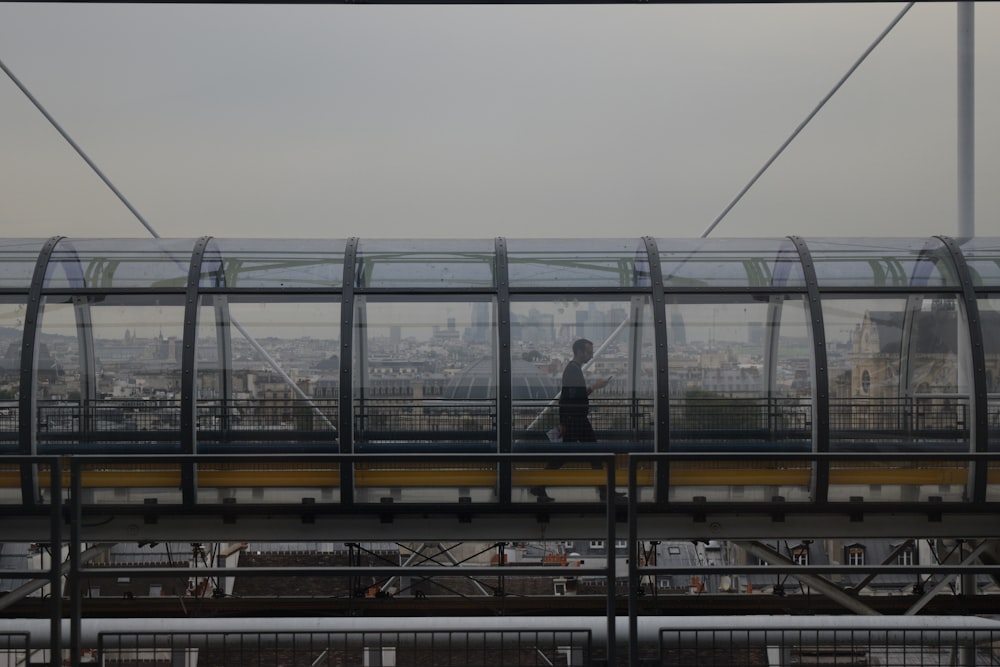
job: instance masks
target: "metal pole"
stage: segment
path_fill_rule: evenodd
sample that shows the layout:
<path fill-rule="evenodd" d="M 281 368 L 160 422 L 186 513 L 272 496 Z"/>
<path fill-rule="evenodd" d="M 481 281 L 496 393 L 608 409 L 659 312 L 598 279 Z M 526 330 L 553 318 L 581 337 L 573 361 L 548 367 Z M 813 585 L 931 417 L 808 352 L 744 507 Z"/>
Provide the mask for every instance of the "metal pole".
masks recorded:
<path fill-rule="evenodd" d="M 974 141 L 975 137 L 974 80 L 974 3 L 970 0 L 962 0 L 957 7 L 957 31 L 958 70 L 957 74 L 958 158 L 958 237 L 962 239 L 973 238 L 975 234 L 975 156 Z"/>
<path fill-rule="evenodd" d="M 606 516 L 606 547 L 607 557 L 606 561 L 608 590 L 606 611 L 607 615 L 607 623 L 606 660 L 609 667 L 616 665 L 616 646 L 617 642 L 616 633 L 617 622 L 616 611 L 616 568 L 615 545 L 616 534 L 617 502 L 615 491 L 615 454 L 604 457 L 607 466 L 605 470 L 607 491 L 605 508 Z"/>
<path fill-rule="evenodd" d="M 50 660 L 51 667 L 58 667 L 61 663 L 62 628 L 62 572 L 59 566 L 58 554 L 61 554 L 63 538 L 62 511 L 62 466 L 60 460 L 54 459 L 49 467 L 50 477 L 50 502 L 51 506 L 50 527 L 51 534 L 50 545 L 50 565 L 48 575 L 50 586 L 50 595 L 49 608 L 51 616 L 49 620 L 50 636 L 49 640 Z"/>

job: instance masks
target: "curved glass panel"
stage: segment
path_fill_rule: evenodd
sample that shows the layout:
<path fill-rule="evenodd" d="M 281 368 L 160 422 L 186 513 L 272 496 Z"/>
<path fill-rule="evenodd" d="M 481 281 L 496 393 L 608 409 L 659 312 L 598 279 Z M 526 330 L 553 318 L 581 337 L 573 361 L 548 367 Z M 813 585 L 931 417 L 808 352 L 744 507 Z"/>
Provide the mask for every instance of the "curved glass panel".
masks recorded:
<path fill-rule="evenodd" d="M 806 241 L 812 258 L 820 288 L 847 287 L 957 287 L 959 283 L 950 255 L 939 238 L 925 239 L 811 239 Z"/>
<path fill-rule="evenodd" d="M 75 288 L 185 288 L 195 241 L 190 239 L 63 239 L 56 245 L 47 268 L 44 286 L 52 289 Z"/>
<path fill-rule="evenodd" d="M 986 385 L 988 400 L 989 421 L 990 429 L 990 450 L 1000 450 L 1000 295 L 992 294 L 978 299 L 978 304 L 980 320 L 982 326 L 986 367 Z"/>
<path fill-rule="evenodd" d="M 665 288 L 718 287 L 802 287 L 805 283 L 797 251 L 789 239 L 656 239 Z"/>
<path fill-rule="evenodd" d="M 961 242 L 961 250 L 969 268 L 973 283 L 976 287 L 1000 287 L 1000 238 L 975 238 Z"/>
<path fill-rule="evenodd" d="M 545 239 L 531 240 L 507 240 L 509 284 L 511 288 L 526 287 L 557 288 L 592 287 L 632 287 L 648 285 L 648 257 L 644 243 L 638 239 Z"/>
<path fill-rule="evenodd" d="M 825 297 L 823 302 L 830 384 L 830 446 L 832 451 L 883 452 L 968 452 L 970 448 L 972 373 L 967 317 L 959 299 L 949 296 L 914 295 L 885 298 L 868 295 L 861 297 Z M 897 461 L 892 462 L 842 463 L 832 465 L 830 499 L 847 500 L 852 496 L 875 500 L 896 498 L 903 487 L 914 494 L 913 500 L 926 500 L 932 495 L 958 501 L 964 496 L 968 462 L 941 462 L 940 468 L 952 468 L 951 475 L 923 483 L 914 483 L 915 462 Z M 872 484 L 837 482 L 841 478 L 864 479 L 867 469 L 878 469 L 880 478 L 872 477 Z"/>
<path fill-rule="evenodd" d="M 41 312 L 35 367 L 35 390 L 38 407 L 37 439 L 40 453 L 71 451 L 98 445 L 117 451 L 177 451 L 179 446 L 184 298 L 183 294 L 129 295 L 104 294 L 79 297 L 46 295 Z"/>
<path fill-rule="evenodd" d="M 743 449 L 750 442 L 777 444 L 792 441 L 796 450 L 811 436 L 811 410 L 814 381 L 807 313 L 803 296 L 750 296 L 734 295 L 726 298 L 673 298 L 667 307 L 671 409 L 671 449 L 683 449 L 687 437 L 708 435 L 724 448 Z"/>
<path fill-rule="evenodd" d="M 45 239 L 8 239 L 0 241 L 0 288 L 22 288 L 26 290 L 29 288 L 39 254 L 46 241 Z"/>
<path fill-rule="evenodd" d="M 295 239 L 212 239 L 203 261 L 203 287 L 254 288 L 338 288 L 342 286 L 346 240 Z M 222 279 L 215 275 L 221 266 Z"/>
<path fill-rule="evenodd" d="M 383 288 L 492 288 L 494 284 L 495 241 L 489 240 L 374 240 L 362 239 L 358 244 L 356 283 L 358 287 Z"/>
<path fill-rule="evenodd" d="M 978 306 L 983 335 L 986 372 L 987 408 L 988 414 L 989 450 L 993 452 L 1000 450 L 1000 294 L 992 294 L 978 299 Z M 997 481 L 1000 477 L 1000 461 L 989 461 L 988 466 L 988 479 L 987 496 L 991 501 L 1000 498 L 1000 485 Z"/>
<path fill-rule="evenodd" d="M 727 462 L 721 452 L 810 451 L 812 441 L 815 388 L 814 365 L 805 295 L 698 294 L 694 295 L 669 295 L 666 311 L 669 359 L 670 451 L 720 452 L 720 459 L 671 465 L 671 498 L 685 502 L 699 496 L 715 500 L 767 501 L 774 495 L 802 501 L 809 497 L 810 464 L 787 461 Z M 734 485 L 740 487 L 740 496 L 732 495 Z"/>

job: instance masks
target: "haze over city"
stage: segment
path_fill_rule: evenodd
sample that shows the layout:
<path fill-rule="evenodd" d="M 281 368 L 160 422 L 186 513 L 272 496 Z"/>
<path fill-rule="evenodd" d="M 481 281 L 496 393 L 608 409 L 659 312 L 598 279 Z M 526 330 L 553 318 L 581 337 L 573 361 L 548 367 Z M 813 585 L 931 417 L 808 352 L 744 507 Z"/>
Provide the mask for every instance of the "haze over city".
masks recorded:
<path fill-rule="evenodd" d="M 899 3 L 458 6 L 78 4 L 2 3 L 0 7 L 0 58 L 162 236 L 338 237 L 361 236 L 390 238 L 699 236 L 906 5 Z M 889 236 L 957 233 L 957 11 L 954 3 L 917 3 L 717 228 L 713 236 Z M 0 78 L 0 184 L 6 236 L 147 236 L 147 232 L 5 75 Z M 977 233 L 995 235 L 1000 194 L 988 185 L 1000 177 L 1000 39 L 1000 6 L 982 2 L 975 6 Z"/>

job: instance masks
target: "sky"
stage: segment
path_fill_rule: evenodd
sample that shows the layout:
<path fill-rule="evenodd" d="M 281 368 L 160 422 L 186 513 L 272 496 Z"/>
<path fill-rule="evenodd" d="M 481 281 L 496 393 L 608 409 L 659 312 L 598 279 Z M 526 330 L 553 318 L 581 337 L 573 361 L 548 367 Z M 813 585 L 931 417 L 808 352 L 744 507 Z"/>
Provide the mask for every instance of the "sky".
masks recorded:
<path fill-rule="evenodd" d="M 371 5 L 41 4 L 0 2 L 0 58 L 162 237 L 579 238 L 700 236 L 904 7 L 904 3 L 536 5 Z M 957 9 L 953 3 L 917 3 L 711 234 L 715 237 L 833 237 L 953 235 L 957 234 Z M 0 72 L 0 212 L 3 236 L 144 237 L 147 231 L 8 78 Z M 981 237 L 1000 234 L 1000 3 L 975 4 L 976 230 Z"/>

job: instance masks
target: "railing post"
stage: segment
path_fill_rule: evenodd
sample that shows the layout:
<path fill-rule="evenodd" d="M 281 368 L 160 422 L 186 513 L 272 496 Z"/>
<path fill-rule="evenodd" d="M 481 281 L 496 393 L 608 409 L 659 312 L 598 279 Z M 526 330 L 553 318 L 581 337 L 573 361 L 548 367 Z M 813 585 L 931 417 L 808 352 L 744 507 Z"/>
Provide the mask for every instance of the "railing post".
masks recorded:
<path fill-rule="evenodd" d="M 606 502 L 605 506 L 606 518 L 606 534 L 607 556 L 606 560 L 607 600 L 607 641 L 606 658 L 608 667 L 616 666 L 616 627 L 617 623 L 616 612 L 616 584 L 615 551 L 617 503 L 615 489 L 615 454 L 604 455 L 606 469 Z M 631 498 L 630 503 L 635 501 Z"/>
<path fill-rule="evenodd" d="M 628 463 L 628 608 L 628 656 L 630 665 L 637 665 L 639 660 L 638 621 L 638 594 L 640 583 L 638 543 L 638 497 L 637 469 L 638 463 L 636 457 L 630 455 Z"/>
<path fill-rule="evenodd" d="M 62 643 L 62 605 L 61 572 L 58 557 L 61 552 L 63 538 L 62 527 L 62 467 L 59 457 L 52 457 L 50 465 L 50 502 L 51 506 L 50 521 L 50 565 L 48 575 L 50 586 L 50 598 L 49 602 L 50 616 L 50 664 L 54 667 L 62 665 L 61 647 Z"/>
<path fill-rule="evenodd" d="M 69 569 L 67 581 L 68 595 L 70 603 L 70 640 L 71 664 L 78 665 L 82 654 L 82 603 L 80 587 L 80 570 L 81 542 L 80 527 L 82 523 L 82 485 L 81 481 L 82 473 L 80 462 L 76 459 L 70 459 L 70 488 L 69 509 L 70 522 Z"/>

